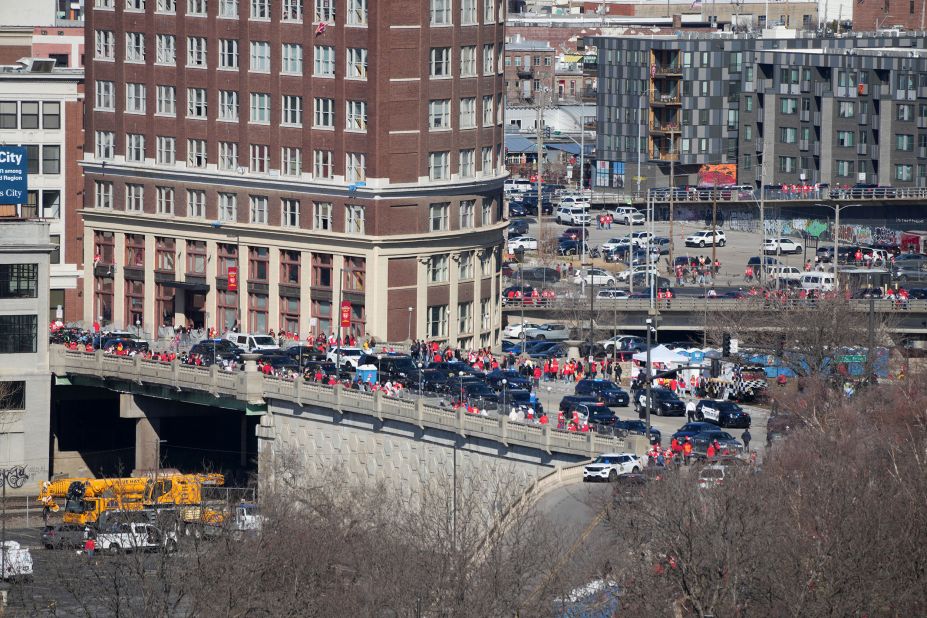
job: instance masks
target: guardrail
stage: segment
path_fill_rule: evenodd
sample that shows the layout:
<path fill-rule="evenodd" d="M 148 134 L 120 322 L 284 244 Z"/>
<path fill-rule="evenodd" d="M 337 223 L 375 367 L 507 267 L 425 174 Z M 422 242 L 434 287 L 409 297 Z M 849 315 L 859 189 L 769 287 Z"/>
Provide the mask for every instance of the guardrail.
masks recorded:
<path fill-rule="evenodd" d="M 178 362 L 164 362 L 132 357 L 108 355 L 100 351 L 90 353 L 66 349 L 54 344 L 49 352 L 52 372 L 58 375 L 76 374 L 102 378 L 114 378 L 142 384 L 169 386 L 178 391 L 186 390 L 208 392 L 214 395 L 231 397 L 250 403 L 262 400 L 277 399 L 295 403 L 300 406 L 311 405 L 375 417 L 380 420 L 395 420 L 426 428 L 449 431 L 464 437 L 482 438 L 509 446 L 525 447 L 546 452 L 585 456 L 616 450 L 635 450 L 638 446 L 636 437 L 611 437 L 592 432 L 578 433 L 560 430 L 550 426 L 513 422 L 504 414 L 495 418 L 468 414 L 461 408 L 453 411 L 427 404 L 420 398 L 408 399 L 388 397 L 379 392 L 371 393 L 344 388 L 340 385 L 330 386 L 307 382 L 301 379 L 286 380 L 258 373 L 252 363 L 246 363 L 246 371 L 228 372 L 214 365 L 207 368 L 183 365 Z"/>
<path fill-rule="evenodd" d="M 700 298 L 683 296 L 670 299 L 655 300 L 655 307 L 661 311 L 698 312 L 728 311 L 747 312 L 779 310 L 813 306 L 817 302 L 813 299 L 764 300 L 751 297 L 742 299 L 719 297 Z M 546 299 L 542 302 L 534 302 L 530 299 L 520 301 L 507 299 L 503 304 L 503 310 L 516 309 L 536 310 L 589 308 L 589 299 Z M 886 313 L 927 312 L 927 300 L 912 300 L 904 301 L 877 299 L 873 301 L 875 312 Z M 595 306 L 599 308 L 616 308 L 620 311 L 647 311 L 650 307 L 650 299 L 611 299 L 595 298 Z M 870 304 L 869 299 L 852 299 L 848 302 L 855 311 L 868 312 Z"/>
<path fill-rule="evenodd" d="M 766 201 L 806 202 L 810 205 L 818 201 L 836 200 L 843 201 L 902 201 L 927 200 L 927 188 L 914 187 L 834 188 L 795 188 L 777 189 L 766 187 L 765 192 Z M 676 190 L 673 195 L 673 202 L 710 202 L 715 199 L 719 202 L 755 202 L 759 200 L 758 191 L 744 191 L 719 188 L 714 197 L 710 189 Z M 653 189 L 649 194 L 600 192 L 596 192 L 589 198 L 590 204 L 603 205 L 623 203 L 645 203 L 649 196 L 655 203 L 668 204 L 670 200 L 670 190 Z"/>

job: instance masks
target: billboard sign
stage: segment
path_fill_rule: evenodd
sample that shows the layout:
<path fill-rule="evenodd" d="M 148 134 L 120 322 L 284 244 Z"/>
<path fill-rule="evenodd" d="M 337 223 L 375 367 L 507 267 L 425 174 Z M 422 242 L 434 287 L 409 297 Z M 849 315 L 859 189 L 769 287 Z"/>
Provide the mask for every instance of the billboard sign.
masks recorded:
<path fill-rule="evenodd" d="M 351 326 L 351 305 L 350 301 L 343 301 L 341 304 L 341 326 L 347 328 Z"/>
<path fill-rule="evenodd" d="M 25 147 L 17 146 L 0 146 L 0 204 L 21 204 L 26 203 L 28 182 L 27 177 L 27 156 Z"/>

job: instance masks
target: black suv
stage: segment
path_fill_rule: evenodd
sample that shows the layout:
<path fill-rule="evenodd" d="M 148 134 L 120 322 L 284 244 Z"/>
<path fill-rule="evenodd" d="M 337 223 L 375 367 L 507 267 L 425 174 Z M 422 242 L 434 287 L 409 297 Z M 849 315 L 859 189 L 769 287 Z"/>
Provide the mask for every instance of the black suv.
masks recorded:
<path fill-rule="evenodd" d="M 696 420 L 710 422 L 719 425 L 720 427 L 743 428 L 748 428 L 751 423 L 751 417 L 737 404 L 733 402 L 722 400 L 702 400 L 696 405 L 695 416 Z"/>
<path fill-rule="evenodd" d="M 653 403 L 650 412 L 659 416 L 685 416 L 685 405 L 672 390 L 663 388 L 652 388 Z M 644 417 L 647 404 L 647 391 L 643 389 L 639 391 L 635 406 L 638 412 L 640 419 Z"/>
<path fill-rule="evenodd" d="M 630 434 L 646 436 L 646 424 L 641 420 L 626 420 L 620 419 L 615 422 L 614 427 L 617 430 L 622 430 Z M 657 443 L 662 443 L 662 435 L 659 429 L 651 426 L 650 433 L 652 442 Z"/>
<path fill-rule="evenodd" d="M 358 366 L 367 365 L 376 367 L 379 382 L 384 383 L 388 381 L 401 383 L 405 388 L 418 387 L 421 374 L 411 356 L 403 354 L 386 353 L 388 354 L 363 354 L 358 361 Z"/>
<path fill-rule="evenodd" d="M 575 395 L 591 396 L 599 399 L 608 406 L 629 406 L 629 395 L 612 381 L 599 379 L 583 379 L 576 383 L 575 390 Z"/>
<path fill-rule="evenodd" d="M 242 350 L 228 339 L 211 339 L 203 340 L 195 344 L 190 348 L 189 353 L 201 356 L 210 362 L 214 362 L 216 357 L 226 359 L 233 359 L 237 360 L 241 357 Z"/>
<path fill-rule="evenodd" d="M 567 419 L 571 418 L 573 411 L 577 411 L 584 416 L 590 417 L 596 414 L 612 414 L 606 405 L 598 400 L 597 397 L 573 395 L 568 395 L 563 397 L 560 403 L 559 408 L 564 414 Z"/>

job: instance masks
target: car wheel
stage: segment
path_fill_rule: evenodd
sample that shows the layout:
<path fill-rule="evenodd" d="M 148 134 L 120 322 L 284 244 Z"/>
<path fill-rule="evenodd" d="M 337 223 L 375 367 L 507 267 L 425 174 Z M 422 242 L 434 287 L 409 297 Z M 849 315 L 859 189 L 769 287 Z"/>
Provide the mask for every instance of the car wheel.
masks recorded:
<path fill-rule="evenodd" d="M 558 215 L 555 220 L 557 224 L 562 224 L 561 219 Z"/>
<path fill-rule="evenodd" d="M 640 468 L 636 466 L 632 469 L 632 473 L 635 474 L 641 473 L 640 472 Z"/>
<path fill-rule="evenodd" d="M 794 251 L 795 254 L 798 254 L 803 252 L 803 247 L 800 245 L 796 245 L 796 247 Z"/>
<path fill-rule="evenodd" d="M 706 245 L 705 241 L 703 240 L 701 241 L 700 241 L 698 245 L 700 248 L 704 248 Z"/>
<path fill-rule="evenodd" d="M 726 244 L 726 240 L 722 239 L 718 241 L 718 246 L 720 247 L 724 247 Z"/>
<path fill-rule="evenodd" d="M 543 335 L 538 335 L 534 338 L 537 340 L 543 341 L 547 338 Z"/>
<path fill-rule="evenodd" d="M 609 474 L 608 478 L 608 482 L 614 482 L 617 480 L 618 476 L 617 472 L 613 469 L 612 469 Z"/>
<path fill-rule="evenodd" d="M 115 544 L 111 544 L 108 548 L 108 552 L 111 554 L 116 555 L 120 553 L 120 549 L 119 545 L 114 543 Z"/>
<path fill-rule="evenodd" d="M 167 553 L 175 553 L 177 550 L 177 543 L 174 539 L 169 539 L 165 545 L 165 549 Z"/>

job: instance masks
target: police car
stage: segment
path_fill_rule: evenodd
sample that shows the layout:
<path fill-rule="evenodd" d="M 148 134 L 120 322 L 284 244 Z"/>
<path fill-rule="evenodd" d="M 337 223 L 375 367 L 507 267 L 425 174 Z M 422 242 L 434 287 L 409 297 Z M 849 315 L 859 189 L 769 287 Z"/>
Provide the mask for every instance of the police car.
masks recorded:
<path fill-rule="evenodd" d="M 632 453 L 608 453 L 599 456 L 591 463 L 584 467 L 583 482 L 602 480 L 611 482 L 616 480 L 619 475 L 640 473 L 644 466 L 640 457 Z"/>
<path fill-rule="evenodd" d="M 724 400 L 713 400 L 707 399 L 699 402 L 696 407 L 695 414 L 696 420 L 709 422 L 717 425 L 721 427 L 740 428 L 748 428 L 751 423 L 751 419 L 748 413 L 743 410 L 739 405 L 733 402 Z"/>

